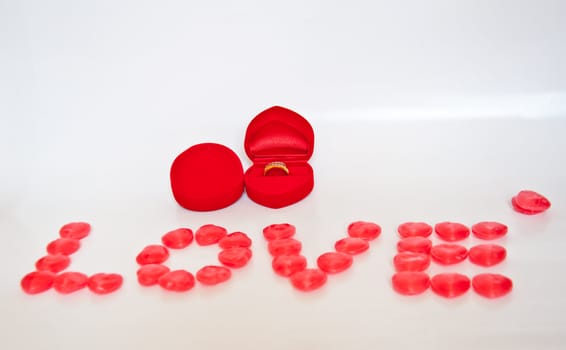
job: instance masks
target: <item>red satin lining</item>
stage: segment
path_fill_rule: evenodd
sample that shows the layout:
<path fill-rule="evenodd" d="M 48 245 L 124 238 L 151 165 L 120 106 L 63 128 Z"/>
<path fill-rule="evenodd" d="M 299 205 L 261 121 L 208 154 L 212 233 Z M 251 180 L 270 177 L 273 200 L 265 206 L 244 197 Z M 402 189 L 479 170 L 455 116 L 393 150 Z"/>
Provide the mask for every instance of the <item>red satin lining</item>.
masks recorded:
<path fill-rule="evenodd" d="M 282 107 L 275 106 L 263 111 L 254 118 L 248 127 L 245 140 L 245 146 L 246 152 L 251 160 L 255 162 L 260 158 L 264 161 L 283 161 L 293 159 L 300 159 L 306 161 L 311 157 L 314 145 L 314 133 L 309 123 L 297 113 Z"/>
<path fill-rule="evenodd" d="M 266 158 L 273 159 L 278 158 L 282 159 L 299 158 L 307 159 L 309 146 L 306 139 L 299 131 L 280 121 L 275 120 L 265 125 L 249 137 L 249 152 L 256 158 Z"/>

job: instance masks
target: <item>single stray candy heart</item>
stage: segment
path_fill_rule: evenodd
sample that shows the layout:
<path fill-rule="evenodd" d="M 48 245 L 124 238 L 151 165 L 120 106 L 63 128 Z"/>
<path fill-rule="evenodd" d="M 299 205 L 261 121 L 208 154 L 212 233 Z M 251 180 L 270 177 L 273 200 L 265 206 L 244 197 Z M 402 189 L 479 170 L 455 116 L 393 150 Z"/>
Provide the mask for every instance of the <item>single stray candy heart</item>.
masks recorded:
<path fill-rule="evenodd" d="M 434 293 L 443 297 L 448 298 L 454 298 L 462 295 L 466 293 L 470 288 L 470 280 L 467 276 L 457 273 L 441 273 L 432 277 L 430 281 L 431 288 Z"/>
<path fill-rule="evenodd" d="M 301 291 L 307 292 L 315 290 L 321 287 L 326 283 L 327 279 L 327 275 L 322 271 L 318 269 L 311 269 L 313 268 L 300 271 L 291 275 L 290 280 L 293 286 L 297 289 Z"/>
<path fill-rule="evenodd" d="M 48 290 L 52 287 L 54 279 L 56 275 L 54 273 L 47 271 L 35 271 L 25 275 L 22 279 L 20 284 L 23 291 L 29 294 L 36 294 L 44 292 Z"/>
<path fill-rule="evenodd" d="M 544 212 L 545 211 L 550 208 L 551 204 L 549 200 L 541 194 L 534 191 L 528 190 L 522 190 L 517 195 L 512 198 L 512 204 L 515 210 L 523 214 L 532 215 Z"/>
<path fill-rule="evenodd" d="M 118 274 L 112 273 L 98 273 L 89 277 L 87 285 L 90 290 L 95 293 L 102 295 L 111 293 L 117 290 L 122 286 L 123 280 L 122 276 Z"/>

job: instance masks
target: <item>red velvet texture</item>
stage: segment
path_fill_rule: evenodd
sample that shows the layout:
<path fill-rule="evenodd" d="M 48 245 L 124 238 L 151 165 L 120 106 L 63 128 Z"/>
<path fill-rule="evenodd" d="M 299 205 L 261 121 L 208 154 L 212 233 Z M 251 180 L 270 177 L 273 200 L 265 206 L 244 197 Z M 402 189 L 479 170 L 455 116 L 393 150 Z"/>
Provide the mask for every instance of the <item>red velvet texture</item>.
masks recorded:
<path fill-rule="evenodd" d="M 295 112 L 283 107 L 275 106 L 265 110 L 256 116 L 250 123 L 246 131 L 245 142 L 245 151 L 254 164 L 245 173 L 244 180 L 248 197 L 257 203 L 272 208 L 281 208 L 300 201 L 310 193 L 314 186 L 313 168 L 307 163 L 314 151 L 314 132 L 308 121 Z M 265 165 L 273 161 L 285 162 L 290 174 L 285 174 L 281 171 L 272 171 L 264 175 Z"/>
<path fill-rule="evenodd" d="M 222 145 L 213 143 L 201 143 L 191 147 L 179 155 L 172 164 L 170 173 L 171 187 L 175 200 L 184 208 L 196 211 L 208 211 L 220 209 L 230 205 L 240 198 L 244 190 L 243 168 L 239 158 L 232 150 Z"/>

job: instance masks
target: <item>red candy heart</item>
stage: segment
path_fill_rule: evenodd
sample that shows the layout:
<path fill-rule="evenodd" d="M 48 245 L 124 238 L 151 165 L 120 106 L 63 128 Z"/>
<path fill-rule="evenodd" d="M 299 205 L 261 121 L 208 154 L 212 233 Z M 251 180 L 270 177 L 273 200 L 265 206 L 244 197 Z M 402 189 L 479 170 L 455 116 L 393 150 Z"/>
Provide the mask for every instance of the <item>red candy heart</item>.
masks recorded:
<path fill-rule="evenodd" d="M 246 265 L 251 258 L 252 254 L 251 250 L 247 248 L 238 247 L 232 248 L 221 251 L 218 255 L 218 258 L 221 263 L 229 267 L 236 268 L 242 267 Z"/>
<path fill-rule="evenodd" d="M 285 239 L 281 239 L 273 240 L 268 243 L 268 250 L 272 256 L 287 255 L 296 255 L 300 253 L 302 248 L 301 242 L 292 238 Z"/>
<path fill-rule="evenodd" d="M 286 277 L 293 275 L 295 273 L 306 269 L 307 265 L 306 257 L 299 255 L 281 255 L 275 257 L 272 262 L 272 267 L 275 272 L 279 275 Z"/>
<path fill-rule="evenodd" d="M 162 243 L 167 247 L 173 249 L 182 249 L 190 245 L 193 240 L 193 233 L 191 229 L 185 228 L 180 228 L 175 230 L 170 231 L 163 235 L 162 239 Z"/>
<path fill-rule="evenodd" d="M 263 234 L 265 238 L 269 241 L 277 239 L 283 239 L 292 237 L 295 234 L 296 230 L 295 226 L 287 223 L 280 224 L 273 224 L 268 226 L 263 229 Z"/>
<path fill-rule="evenodd" d="M 426 223 L 422 222 L 408 222 L 401 224 L 398 228 L 398 232 L 402 238 L 418 236 L 423 237 L 427 237 L 431 235 L 432 231 L 432 226 Z"/>
<path fill-rule="evenodd" d="M 306 269 L 291 275 L 290 279 L 293 286 L 297 289 L 301 291 L 307 292 L 315 290 L 321 287 L 326 283 L 327 279 L 327 275 L 322 271 L 318 269 Z"/>
<path fill-rule="evenodd" d="M 516 202 L 516 200 L 514 196 L 511 201 L 512 205 L 514 210 L 520 213 L 527 215 L 531 215 L 538 214 L 538 212 L 532 212 L 521 208 Z"/>
<path fill-rule="evenodd" d="M 80 247 L 80 241 L 76 239 L 64 238 L 60 238 L 50 242 L 47 246 L 47 252 L 52 255 L 60 254 L 64 255 L 68 255 L 72 254 L 77 251 Z"/>
<path fill-rule="evenodd" d="M 222 227 L 210 224 L 201 227 L 196 231 L 195 236 L 196 241 L 199 245 L 204 246 L 215 244 L 219 242 L 223 238 L 227 235 L 227 230 Z"/>
<path fill-rule="evenodd" d="M 487 298 L 496 298 L 501 297 L 507 294 L 512 290 L 513 286 L 512 280 L 505 276 L 498 274 L 493 274 L 488 273 L 476 275 L 472 280 L 472 286 L 476 293 Z"/>
<path fill-rule="evenodd" d="M 516 196 L 512 198 L 512 204 L 515 210 L 521 213 L 529 215 L 537 214 L 545 211 L 550 208 L 551 204 L 547 198 L 540 194 L 536 192 L 528 190 L 524 190 L 519 192 Z"/>
<path fill-rule="evenodd" d="M 353 255 L 359 254 L 369 249 L 369 243 L 365 239 L 351 237 L 347 237 L 339 240 L 335 243 L 335 250 L 342 253 Z"/>
<path fill-rule="evenodd" d="M 392 284 L 395 291 L 400 294 L 405 295 L 414 295 L 421 294 L 429 288 L 430 283 L 429 276 L 423 272 L 418 272 L 407 271 L 403 272 L 398 272 L 392 276 Z"/>
<path fill-rule="evenodd" d="M 154 264 L 160 264 L 166 261 L 169 256 L 169 252 L 166 247 L 159 245 L 148 245 L 137 255 L 136 259 L 137 263 L 141 265 Z"/>
<path fill-rule="evenodd" d="M 169 291 L 180 292 L 184 292 L 189 290 L 193 288 L 195 284 L 195 280 L 193 275 L 189 272 L 184 270 L 175 270 L 166 273 L 159 278 L 158 282 L 161 287 Z"/>
<path fill-rule="evenodd" d="M 97 273 L 97 274 L 90 276 L 87 284 L 89 289 L 94 293 L 102 295 L 111 293 L 117 290 L 122 286 L 123 280 L 122 276 L 118 274 L 110 273 Z"/>
<path fill-rule="evenodd" d="M 466 276 L 461 274 L 455 273 L 442 273 L 436 275 L 431 278 L 430 282 L 431 288 L 436 294 L 446 298 L 454 298 L 460 296 L 464 294 L 469 290 L 470 286 L 470 279 Z"/>
<path fill-rule="evenodd" d="M 375 223 L 362 221 L 352 222 L 348 227 L 348 232 L 349 236 L 366 240 L 374 240 L 380 235 L 381 231 L 381 227 Z"/>
<path fill-rule="evenodd" d="M 83 222 L 73 222 L 65 225 L 61 227 L 59 233 L 62 238 L 68 238 L 75 239 L 79 240 L 87 236 L 90 232 L 91 228 L 90 224 Z"/>
<path fill-rule="evenodd" d="M 166 266 L 158 264 L 147 264 L 139 268 L 137 272 L 137 276 L 139 284 L 143 286 L 149 286 L 156 285 L 158 282 L 160 277 L 171 270 Z"/>
<path fill-rule="evenodd" d="M 428 239 L 423 237 L 416 236 L 414 237 L 409 237 L 401 239 L 397 244 L 397 248 L 398 252 L 409 252 L 418 253 L 429 254 L 432 246 L 432 242 Z"/>
<path fill-rule="evenodd" d="M 51 288 L 55 277 L 54 273 L 47 271 L 34 271 L 24 276 L 21 281 L 21 287 L 23 291 L 29 294 L 36 294 L 44 292 Z"/>
<path fill-rule="evenodd" d="M 78 272 L 65 272 L 55 277 L 53 284 L 53 288 L 58 292 L 64 294 L 68 294 L 82 289 L 86 287 L 88 282 L 88 275 Z"/>
<path fill-rule="evenodd" d="M 435 262 L 444 265 L 449 265 L 458 263 L 466 259 L 468 255 L 467 249 L 463 246 L 456 244 L 440 244 L 433 246 L 430 253 Z"/>
<path fill-rule="evenodd" d="M 252 243 L 251 239 L 243 232 L 233 232 L 220 240 L 219 243 L 220 248 L 225 249 L 238 247 L 249 248 Z"/>
<path fill-rule="evenodd" d="M 485 244 L 472 247 L 469 251 L 469 260 L 473 263 L 480 266 L 489 267 L 498 264 L 503 261 L 506 257 L 506 249 L 500 245 L 490 244 Z"/>
<path fill-rule="evenodd" d="M 339 273 L 349 268 L 353 264 L 353 259 L 351 255 L 343 253 L 337 252 L 329 252 L 321 255 L 317 260 L 317 264 L 320 269 L 321 270 L 327 273 Z"/>
<path fill-rule="evenodd" d="M 472 226 L 472 232 L 477 238 L 485 240 L 491 240 L 500 238 L 504 236 L 508 232 L 508 228 L 506 225 L 496 222 L 480 222 Z"/>
<path fill-rule="evenodd" d="M 468 237 L 470 233 L 470 231 L 468 227 L 464 225 L 459 223 L 449 222 L 442 222 L 435 225 L 435 231 L 440 238 L 446 241 L 459 241 L 464 239 Z"/>
<path fill-rule="evenodd" d="M 220 266 L 205 266 L 198 271 L 196 275 L 196 279 L 200 282 L 206 285 L 215 285 L 229 280 L 231 276 L 231 272 L 228 268 Z"/>
<path fill-rule="evenodd" d="M 56 255 L 48 255 L 41 258 L 37 261 L 35 265 L 37 270 L 44 271 L 49 271 L 55 273 L 62 271 L 68 267 L 71 262 L 69 257 L 65 255 L 58 254 Z"/>
<path fill-rule="evenodd" d="M 403 252 L 398 254 L 394 257 L 394 264 L 396 271 L 414 271 L 418 272 L 425 271 L 430 265 L 431 258 L 428 254 L 417 253 L 407 252 Z"/>

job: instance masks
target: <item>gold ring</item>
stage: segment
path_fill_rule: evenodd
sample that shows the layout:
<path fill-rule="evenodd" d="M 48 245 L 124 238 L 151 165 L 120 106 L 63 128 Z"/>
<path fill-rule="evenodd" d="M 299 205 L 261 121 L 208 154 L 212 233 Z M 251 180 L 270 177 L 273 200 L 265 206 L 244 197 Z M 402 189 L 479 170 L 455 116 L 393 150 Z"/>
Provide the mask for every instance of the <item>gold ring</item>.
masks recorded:
<path fill-rule="evenodd" d="M 264 175 L 268 174 L 267 173 L 273 169 L 281 169 L 287 175 L 289 175 L 289 170 L 284 162 L 278 161 L 273 161 L 275 162 L 271 162 L 265 165 L 264 170 Z"/>

